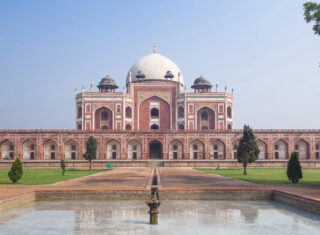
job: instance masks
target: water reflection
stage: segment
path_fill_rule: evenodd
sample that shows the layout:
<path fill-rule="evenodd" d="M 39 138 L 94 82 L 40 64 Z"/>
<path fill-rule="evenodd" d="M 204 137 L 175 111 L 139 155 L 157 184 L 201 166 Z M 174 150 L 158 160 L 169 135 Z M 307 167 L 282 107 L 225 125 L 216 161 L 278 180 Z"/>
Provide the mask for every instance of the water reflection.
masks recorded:
<path fill-rule="evenodd" d="M 27 235 L 29 230 L 32 234 L 46 234 L 50 228 L 50 234 L 181 234 L 185 235 L 190 234 L 212 234 L 213 230 L 215 234 L 238 233 L 243 233 L 268 234 L 272 233 L 291 234 L 312 234 L 320 230 L 320 216 L 309 214 L 268 201 L 251 202 L 219 201 L 163 201 L 160 209 L 159 220 L 159 225 L 153 226 L 149 225 L 149 219 L 148 208 L 143 201 L 68 201 L 46 202 L 36 202 L 31 213 L 22 214 L 9 222 L 5 221 L 0 215 L 0 222 L 4 222 L 0 227 L 0 234 L 15 234 L 14 231 L 24 231 Z M 19 210 L 26 212 L 31 210 L 24 210 L 20 209 L 9 213 L 5 216 L 10 218 L 10 213 L 17 215 Z"/>

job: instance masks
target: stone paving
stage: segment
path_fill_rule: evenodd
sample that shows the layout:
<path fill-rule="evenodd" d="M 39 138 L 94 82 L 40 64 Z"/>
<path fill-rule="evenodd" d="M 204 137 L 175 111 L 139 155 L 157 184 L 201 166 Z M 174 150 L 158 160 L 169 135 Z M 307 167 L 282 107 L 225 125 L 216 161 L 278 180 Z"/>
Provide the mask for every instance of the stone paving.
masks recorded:
<path fill-rule="evenodd" d="M 22 195 L 39 190 L 70 191 L 76 190 L 83 191 L 142 191 L 147 190 L 147 185 L 153 168 L 117 168 L 116 170 L 80 178 L 52 185 L 0 185 L 0 201 Z M 306 196 L 320 201 L 320 185 L 292 185 L 288 184 L 282 185 L 262 185 L 241 181 L 199 171 L 188 168 L 160 168 L 161 190 L 166 191 L 193 191 L 236 190 L 263 190 L 276 189 L 293 193 L 302 196 Z"/>

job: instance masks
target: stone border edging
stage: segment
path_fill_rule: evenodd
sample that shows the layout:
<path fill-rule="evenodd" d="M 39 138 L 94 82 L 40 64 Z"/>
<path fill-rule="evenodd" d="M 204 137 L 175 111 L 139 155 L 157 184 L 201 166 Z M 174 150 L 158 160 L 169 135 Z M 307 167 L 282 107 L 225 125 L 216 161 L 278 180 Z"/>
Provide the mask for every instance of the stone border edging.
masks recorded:
<path fill-rule="evenodd" d="M 241 189 L 243 190 L 235 189 L 221 189 L 219 190 L 200 190 L 202 191 L 188 190 L 180 191 L 174 190 L 160 190 L 159 195 L 161 200 L 273 200 L 299 209 L 319 215 L 320 215 L 320 200 L 314 200 L 316 199 L 306 197 L 283 191 L 275 190 L 251 190 Z M 1 201 L 0 204 L 0 211 L 2 211 L 17 207 L 34 201 L 63 200 L 141 200 L 147 200 L 150 196 L 149 190 L 35 190 L 37 191 L 28 193 Z"/>

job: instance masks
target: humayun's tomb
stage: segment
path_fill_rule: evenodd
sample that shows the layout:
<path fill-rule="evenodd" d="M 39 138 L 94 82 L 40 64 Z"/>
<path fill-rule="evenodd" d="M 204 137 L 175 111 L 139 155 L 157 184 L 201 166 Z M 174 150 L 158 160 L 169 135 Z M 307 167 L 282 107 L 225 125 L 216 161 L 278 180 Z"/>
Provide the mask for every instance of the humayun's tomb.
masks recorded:
<path fill-rule="evenodd" d="M 94 136 L 99 143 L 97 160 L 93 164 L 97 167 L 106 167 L 107 162 L 111 162 L 115 166 L 146 166 L 154 164 L 165 166 L 219 166 L 224 167 L 238 166 L 236 157 L 237 153 L 237 146 L 243 130 L 233 130 L 234 123 L 233 90 L 229 94 L 226 87 L 219 91 L 218 85 L 213 86 L 207 79 L 201 76 L 195 79 L 191 87 L 194 92 L 186 92 L 183 82 L 183 75 L 177 65 L 169 59 L 157 53 L 154 46 L 153 53 L 144 57 L 132 66 L 127 75 L 126 82 L 126 87 L 123 92 L 115 91 L 118 87 L 114 79 L 108 75 L 101 80 L 97 86 L 98 91 L 94 91 L 93 83 L 89 92 L 83 90 L 75 95 L 76 107 L 75 122 L 76 128 L 72 130 L 0 130 L 0 168 L 8 167 L 15 158 L 22 158 L 24 166 L 53 167 L 59 166 L 60 159 L 66 159 L 67 166 L 82 167 L 88 163 L 82 157 L 85 151 L 85 143 L 90 136 Z M 251 166 L 262 167 L 284 167 L 292 151 L 297 152 L 303 167 L 320 167 L 320 130 L 253 130 L 260 150 L 259 159 Z"/>

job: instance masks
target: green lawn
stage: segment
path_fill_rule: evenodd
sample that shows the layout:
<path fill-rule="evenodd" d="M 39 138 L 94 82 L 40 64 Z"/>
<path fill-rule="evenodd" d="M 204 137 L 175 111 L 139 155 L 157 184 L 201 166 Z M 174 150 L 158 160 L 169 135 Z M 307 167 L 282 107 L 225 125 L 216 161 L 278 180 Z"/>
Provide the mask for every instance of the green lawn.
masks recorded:
<path fill-rule="evenodd" d="M 207 169 L 197 168 L 196 170 L 214 174 L 246 181 L 261 184 L 281 184 L 290 183 L 286 175 L 286 169 L 280 168 L 251 168 L 247 169 L 248 176 L 243 175 L 243 168 L 229 169 Z M 303 179 L 299 182 L 302 184 L 320 184 L 320 169 L 302 169 L 303 175 Z"/>
<path fill-rule="evenodd" d="M 64 176 L 62 176 L 61 171 L 61 169 L 25 169 L 23 170 L 23 174 L 22 178 L 15 184 L 22 185 L 31 185 L 50 184 L 58 182 L 67 180 L 98 173 L 108 170 L 78 170 L 70 169 L 66 171 Z M 8 176 L 8 171 L 10 170 L 5 170 L 1 169 L 0 172 L 0 184 L 12 184 Z"/>

